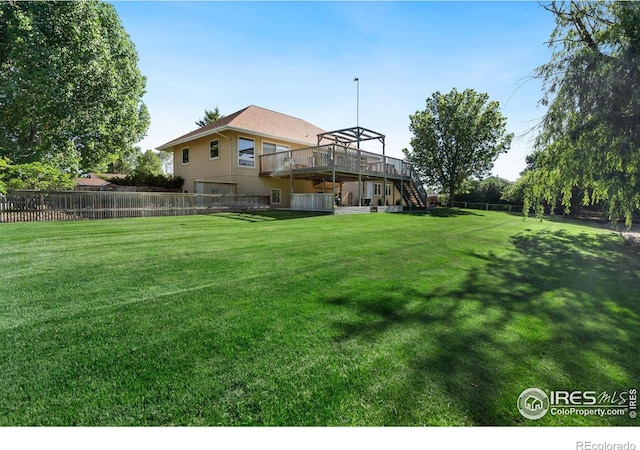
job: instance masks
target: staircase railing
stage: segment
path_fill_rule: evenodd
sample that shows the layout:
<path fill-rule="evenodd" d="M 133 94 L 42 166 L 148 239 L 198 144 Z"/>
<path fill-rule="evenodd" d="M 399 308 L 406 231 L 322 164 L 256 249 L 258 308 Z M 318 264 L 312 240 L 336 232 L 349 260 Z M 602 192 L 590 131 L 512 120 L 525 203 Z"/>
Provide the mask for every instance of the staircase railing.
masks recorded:
<path fill-rule="evenodd" d="M 404 188 L 409 188 L 405 199 L 408 203 L 412 203 L 418 207 L 427 207 L 427 194 L 422 183 L 422 182 L 413 168 L 412 164 L 403 161 L 402 173 L 404 181 L 403 191 L 404 193 Z"/>

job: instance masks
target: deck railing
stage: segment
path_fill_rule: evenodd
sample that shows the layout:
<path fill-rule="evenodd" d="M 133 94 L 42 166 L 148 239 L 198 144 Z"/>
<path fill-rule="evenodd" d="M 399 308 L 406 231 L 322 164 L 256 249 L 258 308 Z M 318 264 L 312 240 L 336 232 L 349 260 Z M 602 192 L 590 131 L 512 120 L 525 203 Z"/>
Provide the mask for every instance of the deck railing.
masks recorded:
<path fill-rule="evenodd" d="M 402 160 L 336 144 L 326 145 L 292 150 L 260 156 L 260 175 L 265 176 L 287 176 L 293 174 L 301 174 L 315 172 L 329 172 L 333 171 L 355 175 L 360 175 L 395 178 L 400 178 L 407 163 Z"/>
<path fill-rule="evenodd" d="M 228 210 L 242 210 L 263 209 L 269 207 L 269 196 L 233 194 L 198 194 L 130 192 L 84 191 L 10 191 L 6 196 L 0 196 L 0 222 L 13 222 L 59 220 L 99 219 L 116 218 L 190 215 L 211 213 Z"/>

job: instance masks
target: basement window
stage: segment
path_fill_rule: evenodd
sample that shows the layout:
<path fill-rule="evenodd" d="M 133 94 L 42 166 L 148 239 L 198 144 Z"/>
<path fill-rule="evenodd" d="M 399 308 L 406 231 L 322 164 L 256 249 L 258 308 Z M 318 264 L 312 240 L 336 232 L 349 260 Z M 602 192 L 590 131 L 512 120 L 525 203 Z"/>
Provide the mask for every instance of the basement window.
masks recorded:
<path fill-rule="evenodd" d="M 271 204 L 280 204 L 281 202 L 281 190 L 279 189 L 272 189 L 271 192 Z"/>

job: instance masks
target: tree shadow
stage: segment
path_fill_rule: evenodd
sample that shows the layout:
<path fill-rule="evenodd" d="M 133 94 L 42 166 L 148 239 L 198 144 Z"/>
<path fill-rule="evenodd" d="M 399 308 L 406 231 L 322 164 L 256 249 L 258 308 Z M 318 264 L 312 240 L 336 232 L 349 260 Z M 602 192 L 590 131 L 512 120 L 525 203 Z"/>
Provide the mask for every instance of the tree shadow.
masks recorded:
<path fill-rule="evenodd" d="M 554 214 L 547 214 L 541 218 L 536 218 L 534 214 L 531 212 L 527 218 L 528 220 L 541 221 L 545 220 L 554 223 L 578 225 L 579 226 L 600 230 L 607 230 L 618 233 L 625 233 L 629 232 L 623 220 L 611 221 L 607 219 L 591 218 L 578 217 L 570 215 Z M 633 226 L 631 231 L 637 231 L 637 226 Z M 516 214 L 524 217 L 523 213 L 514 213 Z"/>
<path fill-rule="evenodd" d="M 427 216 L 443 218 L 474 215 L 472 216 L 480 216 L 482 215 L 471 211 L 454 208 L 449 208 L 439 207 L 425 210 L 404 211 L 404 214 L 419 216 Z"/>
<path fill-rule="evenodd" d="M 449 286 L 440 284 L 427 290 L 420 289 L 417 284 L 377 296 L 346 295 L 327 299 L 328 304 L 353 311 L 358 320 L 334 322 L 338 343 L 382 343 L 401 332 L 413 337 L 401 346 L 401 354 L 410 355 L 407 365 L 409 379 L 404 392 L 397 393 L 398 404 L 390 406 L 385 425 L 411 422 L 411 412 L 418 404 L 429 383 L 434 383 L 449 396 L 452 404 L 476 425 L 502 425 L 533 424 L 519 415 L 515 405 L 519 393 L 530 387 L 553 390 L 625 391 L 639 384 L 640 364 L 637 357 L 637 344 L 640 340 L 640 305 L 637 288 L 640 284 L 640 255 L 636 248 L 622 246 L 615 235 L 573 234 L 562 231 L 527 231 L 511 237 L 513 248 L 503 254 L 479 251 L 466 253 L 478 263 L 467 270 L 461 282 Z M 630 418 L 558 418 L 547 414 L 537 425 L 587 424 L 606 425 L 631 425 Z M 404 417 L 390 411 L 404 410 Z"/>
<path fill-rule="evenodd" d="M 265 222 L 279 220 L 285 220 L 300 219 L 327 215 L 326 213 L 320 212 L 297 211 L 279 210 L 265 210 L 263 211 L 241 212 L 235 212 L 217 213 L 216 216 L 249 222 Z"/>

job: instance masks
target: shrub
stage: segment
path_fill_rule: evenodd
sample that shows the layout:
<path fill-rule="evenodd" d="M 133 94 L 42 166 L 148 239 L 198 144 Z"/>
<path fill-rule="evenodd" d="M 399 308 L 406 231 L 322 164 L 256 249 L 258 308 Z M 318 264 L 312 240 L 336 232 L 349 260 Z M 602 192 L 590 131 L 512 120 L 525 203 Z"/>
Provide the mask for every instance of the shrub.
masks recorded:
<path fill-rule="evenodd" d="M 146 173 L 134 172 L 134 174 L 130 174 L 123 178 L 110 178 L 108 181 L 116 185 L 127 186 L 145 186 L 169 189 L 180 189 L 184 181 L 183 177 L 162 174 L 157 175 Z"/>

